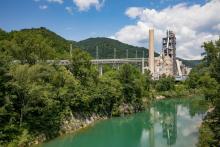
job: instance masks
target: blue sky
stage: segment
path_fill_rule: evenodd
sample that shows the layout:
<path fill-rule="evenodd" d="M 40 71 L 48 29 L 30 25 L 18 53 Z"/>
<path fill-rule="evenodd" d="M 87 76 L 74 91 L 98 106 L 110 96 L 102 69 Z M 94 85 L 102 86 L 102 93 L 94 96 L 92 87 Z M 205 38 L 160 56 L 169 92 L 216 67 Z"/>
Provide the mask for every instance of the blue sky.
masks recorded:
<path fill-rule="evenodd" d="M 159 52 L 160 46 L 161 38 L 167 28 L 171 29 L 175 25 L 174 29 L 181 40 L 185 39 L 184 33 L 190 33 L 190 31 L 196 31 L 195 34 L 203 35 L 202 37 L 211 35 L 211 39 L 216 38 L 217 33 L 213 30 L 208 30 L 209 34 L 206 29 L 210 24 L 206 22 L 205 26 L 196 26 L 192 24 L 198 20 L 194 20 L 188 16 L 182 21 L 189 21 L 189 28 L 186 24 L 177 23 L 178 19 L 171 24 L 165 21 L 171 18 L 163 19 L 163 13 L 165 13 L 171 17 L 175 11 L 179 12 L 183 12 L 191 13 L 199 11 L 203 12 L 203 7 L 213 2 L 205 0 L 130 0 L 0 0 L 0 27 L 6 31 L 17 30 L 24 28 L 40 27 L 43 26 L 57 33 L 67 39 L 78 41 L 91 37 L 108 37 L 119 40 L 126 43 L 139 46 L 147 46 L 147 42 L 148 36 L 147 32 L 149 27 L 153 27 L 157 30 L 155 34 L 159 38 L 156 42 L 156 47 Z M 189 56 L 189 48 L 187 51 L 187 44 L 183 44 L 179 46 L 181 50 L 186 50 L 182 56 L 186 58 L 199 58 L 199 55 L 202 49 L 194 49 L 199 51 L 193 52 L 194 56 Z M 156 18 L 153 20 L 163 21 L 165 22 L 164 27 L 158 26 L 162 24 L 155 21 L 149 21 L 149 15 Z M 211 24 L 218 29 L 215 30 L 220 31 L 220 21 L 215 21 L 216 22 Z M 220 0 L 213 0 L 216 2 L 210 6 L 213 12 L 216 10 L 214 5 L 219 4 Z M 208 22 L 217 16 L 209 16 L 206 21 Z M 186 17 L 180 14 L 175 17 Z M 177 30 L 176 26 L 180 26 Z M 133 36 L 132 33 L 136 33 Z M 190 47 L 194 45 L 188 45 Z M 211 12 L 212 15 L 215 15 Z M 197 6 L 197 8 L 193 9 Z"/>

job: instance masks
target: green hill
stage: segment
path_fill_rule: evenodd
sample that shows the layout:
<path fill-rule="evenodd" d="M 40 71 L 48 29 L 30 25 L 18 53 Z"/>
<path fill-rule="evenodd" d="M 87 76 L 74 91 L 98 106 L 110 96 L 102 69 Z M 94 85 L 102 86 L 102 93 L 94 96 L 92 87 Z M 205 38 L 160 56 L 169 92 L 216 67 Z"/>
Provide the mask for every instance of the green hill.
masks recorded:
<path fill-rule="evenodd" d="M 70 44 L 73 44 L 73 48 L 76 48 L 76 42 L 67 40 L 53 32 L 43 27 L 40 28 L 24 29 L 17 31 L 6 32 L 2 30 L 0 30 L 0 50 L 5 52 L 10 55 L 16 59 L 23 60 L 32 60 L 51 59 L 65 59 L 69 56 L 69 52 Z"/>
<path fill-rule="evenodd" d="M 87 51 L 94 57 L 96 57 L 96 49 L 98 46 L 98 52 L 99 58 L 103 59 L 104 58 L 114 58 L 114 49 L 116 49 L 116 58 L 126 58 L 127 56 L 127 49 L 128 51 L 128 58 L 135 58 L 136 56 L 136 50 L 137 52 L 137 57 L 139 58 L 143 57 L 143 53 L 144 51 L 144 56 L 145 58 L 148 57 L 148 49 L 142 47 L 138 47 L 130 45 L 120 42 L 119 41 L 107 38 L 91 38 L 78 42 L 79 47 Z M 155 52 L 155 56 L 157 56 L 160 54 L 156 53 Z"/>
<path fill-rule="evenodd" d="M 131 58 L 135 58 L 136 56 L 136 50 L 137 52 L 137 56 L 138 58 L 142 58 L 143 56 L 143 50 L 144 52 L 144 56 L 145 58 L 148 57 L 148 49 L 147 49 L 143 47 L 138 47 L 126 44 L 119 41 L 107 38 L 91 38 L 84 40 L 77 43 L 79 47 L 90 53 L 95 59 L 96 57 L 96 49 L 98 46 L 98 54 L 100 59 L 109 58 L 114 58 L 114 49 L 116 49 L 116 58 L 126 58 L 127 51 L 125 50 L 128 50 L 128 57 Z M 194 67 L 201 61 L 199 60 L 183 60 L 185 59 L 177 58 L 180 59 L 186 66 L 190 67 Z M 155 52 L 155 56 L 159 56 L 159 54 Z"/>
<path fill-rule="evenodd" d="M 193 67 L 194 67 L 200 63 L 202 61 L 200 60 L 187 60 L 179 58 L 178 59 L 182 61 L 184 65 L 185 65 L 192 68 Z"/>
<path fill-rule="evenodd" d="M 77 42 L 68 40 L 49 30 L 43 27 L 40 28 L 24 29 L 17 31 L 6 32 L 0 28 L 0 51 L 6 52 L 10 55 L 16 59 L 23 60 L 30 60 L 30 61 L 38 59 L 68 59 L 69 55 L 70 44 L 72 44 L 73 48 L 79 48 L 83 49 L 92 55 L 93 58 L 96 58 L 96 49 L 98 46 L 98 54 L 100 59 L 107 58 L 114 58 L 114 48 L 116 51 L 116 58 L 127 58 L 127 50 L 128 52 L 128 58 L 136 58 L 136 50 L 137 52 L 137 57 L 142 58 L 144 53 L 144 58 L 148 57 L 148 49 L 142 47 L 138 47 L 126 44 L 119 41 L 107 38 L 91 38 Z M 185 65 L 190 66 L 188 67 L 193 67 L 199 63 L 199 60 L 185 60 L 181 59 Z M 155 53 L 155 57 L 159 55 L 158 53 Z"/>

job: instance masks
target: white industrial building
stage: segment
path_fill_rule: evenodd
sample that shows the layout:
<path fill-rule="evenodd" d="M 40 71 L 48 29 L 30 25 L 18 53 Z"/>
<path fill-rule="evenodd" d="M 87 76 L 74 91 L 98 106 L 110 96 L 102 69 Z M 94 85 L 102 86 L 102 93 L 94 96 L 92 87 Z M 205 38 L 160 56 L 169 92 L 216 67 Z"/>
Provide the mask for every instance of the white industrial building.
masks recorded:
<path fill-rule="evenodd" d="M 145 68 L 149 69 L 152 75 L 154 80 L 158 79 L 163 76 L 172 76 L 176 78 L 176 80 L 184 80 L 190 72 L 191 68 L 189 68 L 182 63 L 182 61 L 181 61 L 176 58 L 176 39 L 175 35 L 173 31 L 168 30 L 166 35 L 167 36 L 162 39 L 162 49 L 159 57 L 154 57 L 154 50 L 155 52 L 154 45 L 154 31 L 155 30 L 151 29 L 149 31 L 149 51 L 148 66 Z"/>

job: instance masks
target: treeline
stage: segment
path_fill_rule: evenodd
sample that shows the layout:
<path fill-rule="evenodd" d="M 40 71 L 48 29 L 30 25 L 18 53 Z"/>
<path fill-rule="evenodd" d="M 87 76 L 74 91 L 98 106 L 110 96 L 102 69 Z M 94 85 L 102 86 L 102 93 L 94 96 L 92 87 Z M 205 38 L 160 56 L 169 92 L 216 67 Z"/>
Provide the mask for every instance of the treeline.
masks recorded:
<path fill-rule="evenodd" d="M 150 74 L 142 75 L 138 69 L 128 64 L 121 66 L 119 70 L 109 70 L 101 77 L 98 76 L 97 67 L 92 65 L 90 61 L 91 57 L 88 53 L 76 48 L 73 49 L 72 58 L 66 55 L 72 64 L 64 66 L 53 64 L 46 64 L 44 61 L 49 58 L 62 58 L 66 51 L 60 51 L 51 45 L 48 45 L 48 40 L 41 35 L 32 35 L 31 30 L 24 33 L 14 32 L 11 35 L 1 30 L 0 37 L 0 124 L 0 145 L 7 146 L 26 146 L 28 142 L 35 139 L 39 135 L 43 134 L 49 139 L 59 135 L 61 125 L 65 118 L 71 115 L 91 116 L 94 113 L 101 116 L 117 116 L 126 113 L 130 113 L 139 111 L 143 109 L 143 105 L 142 98 L 149 95 L 149 89 Z M 13 62 L 20 59 L 21 63 Z"/>
<path fill-rule="evenodd" d="M 140 47 L 129 45 L 113 39 L 100 37 L 96 37 L 98 38 L 91 38 L 77 42 L 77 46 L 91 54 L 92 57 L 96 58 L 97 48 L 98 50 L 98 58 L 103 59 L 114 58 L 114 57 L 114 53 L 116 57 L 115 58 L 127 58 L 127 54 L 128 56 L 128 58 L 140 58 L 145 57 L 143 58 L 148 58 L 148 49 L 143 47 Z M 186 66 L 190 67 L 194 67 L 201 61 L 199 60 L 186 60 L 179 58 L 177 59 L 181 60 Z M 159 54 L 155 52 L 155 57 L 159 56 Z M 147 46 L 147 42 L 146 40 L 146 44 Z"/>
<path fill-rule="evenodd" d="M 0 29 L 0 40 L 4 40 L 6 41 L 1 41 L 1 45 L 3 50 L 8 48 L 8 54 L 16 57 L 21 60 L 27 60 L 30 62 L 34 62 L 40 59 L 36 58 L 39 56 L 43 59 L 66 59 L 69 55 L 70 48 L 70 44 L 72 44 L 73 48 L 80 48 L 86 51 L 94 58 L 96 58 L 96 49 L 98 46 L 98 54 L 100 59 L 107 58 L 114 58 L 114 51 L 117 58 L 127 58 L 127 49 L 128 51 L 128 58 L 136 58 L 136 50 L 137 52 L 137 57 L 140 58 L 144 57 L 147 58 L 148 56 L 148 49 L 142 47 L 138 47 L 126 44 L 113 39 L 105 38 L 91 38 L 77 42 L 67 40 L 58 35 L 51 31 L 43 27 L 40 28 L 24 29 L 17 31 L 6 32 Z M 186 60 L 180 59 L 184 64 L 190 67 L 194 67 L 196 65 L 201 61 L 197 60 Z M 159 54 L 155 52 L 155 56 L 159 56 Z"/>
<path fill-rule="evenodd" d="M 113 58 L 114 58 L 114 54 L 115 52 L 116 58 L 127 58 L 127 54 L 128 56 L 128 58 L 136 58 L 136 54 L 137 56 L 137 58 L 142 58 L 144 55 L 144 59 L 148 57 L 148 49 L 147 49 L 143 47 L 138 47 L 126 44 L 113 39 L 107 38 L 97 37 L 99 38 L 91 38 L 84 40 L 80 41 L 77 43 L 79 47 L 88 52 L 92 55 L 90 56 L 96 57 L 96 52 L 98 48 L 98 54 L 100 59 Z M 159 56 L 159 54 L 155 52 L 155 56 Z M 137 50 L 137 55 L 136 53 Z"/>
<path fill-rule="evenodd" d="M 195 68 L 192 70 L 187 81 L 187 84 L 189 88 L 196 90 L 200 89 L 201 91 L 204 95 L 207 100 L 207 102 L 211 102 L 211 106 L 214 110 L 208 113 L 204 120 L 200 129 L 200 134 L 198 146 L 201 147 L 208 147 L 212 146 L 215 147 L 220 146 L 220 92 L 220 38 L 219 40 L 207 42 L 203 44 L 204 50 L 205 48 L 204 58 L 200 64 Z"/>
<path fill-rule="evenodd" d="M 68 56 L 69 58 L 69 52 L 70 44 L 73 44 L 73 48 L 76 48 L 75 42 L 71 41 L 68 41 L 56 34 L 50 31 L 45 28 L 37 28 L 35 29 L 25 29 L 18 31 L 5 32 L 5 31 L 0 29 L 0 51 L 13 58 L 14 59 L 22 61 L 22 63 L 27 63 L 32 64 L 36 63 L 37 60 L 42 60 L 42 61 L 46 60 L 59 59 L 67 59 Z"/>

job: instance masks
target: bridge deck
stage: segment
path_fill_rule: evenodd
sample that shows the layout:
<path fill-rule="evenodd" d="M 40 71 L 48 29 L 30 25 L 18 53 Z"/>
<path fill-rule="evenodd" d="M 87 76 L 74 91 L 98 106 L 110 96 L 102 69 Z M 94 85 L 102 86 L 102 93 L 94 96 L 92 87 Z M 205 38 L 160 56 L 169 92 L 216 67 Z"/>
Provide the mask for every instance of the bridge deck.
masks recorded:
<path fill-rule="evenodd" d="M 92 64 L 116 64 L 131 63 L 142 63 L 144 59 L 144 62 L 147 62 L 147 59 L 139 58 L 127 58 L 125 59 L 97 59 L 91 60 Z"/>

